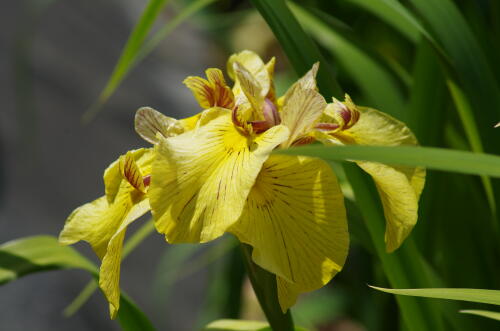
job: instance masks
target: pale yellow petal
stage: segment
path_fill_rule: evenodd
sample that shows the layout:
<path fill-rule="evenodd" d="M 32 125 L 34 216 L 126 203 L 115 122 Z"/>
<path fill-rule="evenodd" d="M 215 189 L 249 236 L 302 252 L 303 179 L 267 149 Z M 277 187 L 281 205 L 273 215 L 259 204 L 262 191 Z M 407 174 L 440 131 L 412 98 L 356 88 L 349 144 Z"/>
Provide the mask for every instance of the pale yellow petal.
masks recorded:
<path fill-rule="evenodd" d="M 345 137 L 352 139 L 355 144 L 364 145 L 393 146 L 414 146 L 418 145 L 417 139 L 408 127 L 402 122 L 380 111 L 371 108 L 357 107 L 360 112 L 360 117 L 357 123 L 351 128 L 340 133 L 338 137 L 342 140 Z M 404 174 L 408 180 L 414 191 L 418 202 L 425 183 L 425 169 L 421 167 L 413 167 L 391 166 L 397 171 Z"/>
<path fill-rule="evenodd" d="M 282 126 L 283 125 L 287 126 L 290 131 L 290 135 L 288 140 L 281 145 L 286 148 L 290 146 L 301 136 L 310 132 L 317 122 L 326 106 L 326 103 L 323 97 L 314 89 L 303 89 L 299 87 L 294 90 L 294 92 L 285 99 L 281 113 Z"/>
<path fill-rule="evenodd" d="M 312 89 L 317 90 L 316 81 L 317 71 L 318 73 L 319 67 L 319 62 L 316 62 L 308 72 L 302 77 L 293 85 L 289 89 L 284 96 L 293 94 L 293 90 L 297 88 L 306 89 Z"/>
<path fill-rule="evenodd" d="M 251 74 L 255 76 L 259 75 L 259 73 L 264 71 L 268 73 L 268 71 L 264 62 L 256 53 L 248 50 L 244 50 L 244 51 L 231 55 L 227 63 L 227 67 L 228 75 L 234 80 L 236 80 L 236 76 L 234 70 L 234 63 L 238 62 L 248 70 Z"/>
<path fill-rule="evenodd" d="M 397 168 L 382 164 L 373 162 L 356 162 L 362 169 L 372 176 L 380 196 L 382 203 L 386 220 L 386 228 L 385 239 L 387 252 L 391 252 L 398 248 L 410 233 L 417 221 L 418 213 L 418 198 L 410 180 L 404 172 Z M 425 178 L 418 176 L 422 184 Z M 417 180 L 417 176 L 413 176 L 413 180 Z"/>
<path fill-rule="evenodd" d="M 120 287 L 119 283 L 120 277 L 120 267 L 121 263 L 123 242 L 126 232 L 127 227 L 134 221 L 146 213 L 150 209 L 148 200 L 144 199 L 131 207 L 125 218 L 122 222 L 119 227 L 110 239 L 107 247 L 106 254 L 104 255 L 100 269 L 99 280 L 99 285 L 110 304 L 110 314 L 113 320 L 116 316 L 119 307 L 120 295 Z"/>
<path fill-rule="evenodd" d="M 252 257 L 257 264 L 293 285 L 294 294 L 315 290 L 325 285 L 343 266 L 347 255 L 349 240 L 347 229 L 346 213 L 342 194 L 335 176 L 328 164 L 319 159 L 298 156 L 272 155 L 264 164 L 249 195 L 241 218 L 230 229 L 240 240 L 254 247 Z M 279 284 L 278 291 L 281 306 L 284 312 L 295 301 L 293 291 L 289 293 Z"/>
<path fill-rule="evenodd" d="M 96 254 L 102 261 L 100 271 L 99 284 L 110 304 L 111 317 L 114 318 L 119 307 L 119 275 L 122 244 L 127 226 L 149 210 L 149 203 L 144 193 L 146 189 L 143 180 L 143 174 L 150 174 L 151 170 L 152 154 L 152 149 L 139 149 L 122 156 L 107 169 L 104 177 L 108 195 L 86 204 L 78 208 L 69 216 L 59 237 L 59 241 L 63 244 L 72 244 L 81 240 L 87 241 L 92 247 Z"/>
<path fill-rule="evenodd" d="M 179 121 L 184 129 L 184 131 L 188 131 L 193 130 L 196 126 L 200 118 L 202 113 L 199 113 L 195 115 L 187 118 L 181 119 Z"/>
<path fill-rule="evenodd" d="M 236 78 L 237 83 L 243 92 L 236 95 L 238 105 L 247 102 L 251 104 L 253 109 L 259 114 L 262 108 L 265 96 L 263 93 L 262 88 L 259 81 L 243 66 L 236 61 L 234 64 L 234 70 Z M 237 90 L 237 87 L 234 88 Z"/>
<path fill-rule="evenodd" d="M 409 234 L 417 221 L 418 215 L 418 201 L 425 183 L 425 169 L 421 167 L 407 167 L 383 164 L 372 162 L 356 162 L 362 169 L 371 175 L 375 182 L 383 205 L 386 222 L 386 233 L 385 238 L 387 251 L 391 252 L 398 248 Z M 349 129 L 334 133 L 329 142 L 330 143 L 388 146 L 408 145 L 413 146 L 418 144 L 416 138 L 407 126 L 403 123 L 382 112 L 369 108 L 357 107 L 360 113 L 359 121 Z"/>
<path fill-rule="evenodd" d="M 277 283 L 278 298 L 282 312 L 285 313 L 290 307 L 294 306 L 297 301 L 298 297 L 300 296 L 301 292 L 297 285 L 287 281 L 281 277 L 278 276 L 276 277 Z"/>
<path fill-rule="evenodd" d="M 269 86 L 268 88 L 266 83 L 261 83 L 262 87 L 263 85 L 263 90 L 266 91 L 267 89 L 267 93 L 266 97 L 270 99 L 271 101 L 275 102 L 276 100 L 276 93 L 274 83 L 274 72 L 276 60 L 274 56 L 269 62 L 265 64 L 266 71 L 260 71 L 263 73 L 259 73 L 256 77 L 257 79 L 261 79 L 259 75 L 263 75 L 267 74 L 268 79 L 267 80 L 264 78 L 260 80 L 267 81 L 269 81 Z"/>
<path fill-rule="evenodd" d="M 97 255 L 101 258 L 104 256 L 109 239 L 113 234 L 115 228 L 119 226 L 119 220 L 115 218 L 103 219 L 108 215 L 109 205 L 105 196 L 104 196 L 74 210 L 67 219 L 64 227 L 59 236 L 59 241 L 61 244 L 70 245 L 82 240 L 86 241 L 91 244 Z"/>
<path fill-rule="evenodd" d="M 150 107 L 142 107 L 137 110 L 135 117 L 135 130 L 143 139 L 153 144 L 157 143 L 157 133 L 166 138 L 172 136 L 180 134 L 184 131 L 183 126 L 176 119 L 166 116 Z"/>
<path fill-rule="evenodd" d="M 239 95 L 241 91 L 239 87 L 238 79 L 234 69 L 234 63 L 238 62 L 240 64 L 251 74 L 260 85 L 261 89 L 260 93 L 262 98 L 268 97 L 272 98 L 274 92 L 273 79 L 275 60 L 273 57 L 267 64 L 254 52 L 246 50 L 232 55 L 229 59 L 227 65 L 228 74 L 236 83 L 233 91 L 235 95 Z"/>
<path fill-rule="evenodd" d="M 389 115 L 374 109 L 362 107 L 356 107 L 360 113 L 359 121 L 349 129 L 338 133 L 336 137 L 347 142 L 352 141 L 357 144 L 362 145 L 392 146 L 405 145 L 418 145 L 417 140 L 409 128 L 402 122 L 394 118 Z"/>
<path fill-rule="evenodd" d="M 220 111 L 219 116 L 211 119 L 208 123 L 184 134 L 161 141 L 155 149 L 156 157 L 153 166 L 152 183 L 148 193 L 156 225 L 158 231 L 165 234 L 168 242 L 204 242 L 214 239 L 223 234 L 225 230 L 239 218 L 248 194 L 263 163 L 273 149 L 287 137 L 288 131 L 284 126 L 276 126 L 254 139 L 245 136 L 233 126 L 230 111 Z"/>

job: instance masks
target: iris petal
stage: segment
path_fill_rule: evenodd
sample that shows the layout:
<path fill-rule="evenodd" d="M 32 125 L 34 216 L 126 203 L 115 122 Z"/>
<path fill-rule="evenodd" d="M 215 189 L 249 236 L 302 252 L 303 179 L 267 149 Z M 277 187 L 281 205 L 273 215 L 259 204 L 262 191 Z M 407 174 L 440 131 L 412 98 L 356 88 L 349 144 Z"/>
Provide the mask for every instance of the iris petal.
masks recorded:
<path fill-rule="evenodd" d="M 240 217 L 248 194 L 264 162 L 272 150 L 288 137 L 288 130 L 282 126 L 276 126 L 256 137 L 250 137 L 243 134 L 233 125 L 230 111 L 219 109 L 209 113 L 202 120 L 207 122 L 193 130 L 172 138 L 162 140 L 155 148 L 155 160 L 153 166 L 151 187 L 148 193 L 150 200 L 157 230 L 166 235 L 166 240 L 172 243 L 181 242 L 206 242 L 218 237 Z"/>
<path fill-rule="evenodd" d="M 386 222 L 386 230 L 385 239 L 387 252 L 391 252 L 398 248 L 409 234 L 417 222 L 418 214 L 418 201 L 425 183 L 425 169 L 421 167 L 406 167 L 369 162 L 356 162 L 362 169 L 371 175 L 375 182 L 383 205 Z M 418 144 L 416 138 L 406 125 L 386 114 L 374 109 L 358 107 L 360 114 L 359 121 L 349 129 L 337 132 L 328 140 L 323 138 L 323 142 L 335 144 L 349 144 L 391 146 L 406 145 L 413 146 Z M 327 137 L 323 133 L 321 137 Z"/>
<path fill-rule="evenodd" d="M 130 178 L 141 179 L 142 174 L 149 174 L 151 170 L 152 149 L 140 149 L 128 153 L 109 166 L 105 173 L 106 195 L 92 202 L 86 204 L 78 208 L 69 216 L 59 237 L 59 242 L 66 245 L 75 243 L 81 240 L 88 242 L 92 247 L 96 254 L 102 261 L 99 277 L 99 285 L 110 304 L 111 319 L 115 317 L 119 307 L 120 290 L 119 285 L 121 254 L 123 240 L 127 226 L 147 212 L 150 208 L 145 194 L 133 186 L 125 176 L 125 169 L 119 165 L 125 162 L 129 164 L 131 168 L 135 169 L 136 174 Z"/>
<path fill-rule="evenodd" d="M 346 216 L 342 193 L 332 170 L 324 161 L 315 158 L 280 155 L 272 155 L 264 164 L 247 199 L 247 203 L 240 219 L 229 231 L 235 234 L 241 241 L 253 246 L 253 261 L 278 276 L 278 293 L 281 306 L 284 312 L 294 303 L 299 293 L 314 290 L 323 286 L 341 269 L 345 261 L 349 244 Z"/>

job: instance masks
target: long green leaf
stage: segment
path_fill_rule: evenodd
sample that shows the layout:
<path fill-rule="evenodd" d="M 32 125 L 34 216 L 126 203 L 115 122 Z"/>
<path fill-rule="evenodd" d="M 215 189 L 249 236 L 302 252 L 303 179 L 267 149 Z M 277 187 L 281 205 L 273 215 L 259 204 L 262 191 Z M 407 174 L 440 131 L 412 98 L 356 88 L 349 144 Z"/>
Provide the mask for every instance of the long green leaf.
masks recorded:
<path fill-rule="evenodd" d="M 153 51 L 158 47 L 158 46 L 173 30 L 187 19 L 202 9 L 215 2 L 217 0 L 196 0 L 191 2 L 176 15 L 171 21 L 166 24 L 147 41 L 145 42 L 143 47 L 139 51 L 136 58 L 131 66 L 127 71 L 127 72 L 140 62 Z"/>
<path fill-rule="evenodd" d="M 482 153 L 484 150 L 477 125 L 470 105 L 465 95 L 459 87 L 452 80 L 448 80 L 447 83 L 451 95 L 465 131 L 469 143 L 473 152 Z M 481 179 L 492 214 L 495 215 L 496 211 L 496 204 L 491 179 L 486 176 L 481 176 Z M 493 220 L 493 225 L 495 229 L 497 225 L 495 220 Z"/>
<path fill-rule="evenodd" d="M 12 281 L 29 274 L 50 270 L 65 269 L 82 269 L 90 272 L 96 280 L 98 276 L 98 269 L 94 264 L 84 257 L 71 247 L 60 245 L 56 238 L 51 236 L 42 235 L 17 239 L 0 245 L 0 285 Z M 152 331 L 155 329 L 141 310 L 122 292 L 120 303 L 121 308 L 118 313 L 118 320 L 123 329 L 127 331 L 143 330 L 148 331 Z"/>
<path fill-rule="evenodd" d="M 134 60 L 145 39 L 149 33 L 156 19 L 163 8 L 167 4 L 168 0 L 150 0 L 137 23 L 131 33 L 116 65 L 104 89 L 101 93 L 96 103 L 83 114 L 82 121 L 86 123 L 90 122 L 97 114 L 100 110 L 102 106 L 113 93 L 128 71 Z"/>
<path fill-rule="evenodd" d="M 417 42 L 421 34 L 427 34 L 427 33 L 420 23 L 412 16 L 400 2 L 392 0 L 343 0 L 353 4 L 371 13 L 395 28 L 399 32 L 410 40 L 415 43 Z"/>
<path fill-rule="evenodd" d="M 336 80 L 333 72 L 325 59 L 314 42 L 305 33 L 298 21 L 292 14 L 286 4 L 283 0 L 274 1 L 254 0 L 250 0 L 258 10 L 272 30 L 279 41 L 281 46 L 284 50 L 298 75 L 301 76 L 307 72 L 315 62 L 319 61 L 321 64 L 321 69 L 318 74 L 317 80 L 320 87 L 326 95 L 341 98 L 343 95 L 341 87 Z"/>
<path fill-rule="evenodd" d="M 500 312 L 487 311 L 483 310 L 460 310 L 461 313 L 475 315 L 484 317 L 500 321 Z"/>
<path fill-rule="evenodd" d="M 433 35 L 426 28 L 419 19 L 400 2 L 396 0 L 344 0 L 370 12 L 393 27 L 409 40 L 415 43 L 420 40 L 419 36 L 425 37 L 445 60 L 450 61 L 439 43 L 435 39 Z"/>
<path fill-rule="evenodd" d="M 496 290 L 460 288 L 433 288 L 411 289 L 391 289 L 372 286 L 371 287 L 380 291 L 400 295 L 443 299 L 464 301 L 489 304 L 500 305 L 500 291 Z"/>
<path fill-rule="evenodd" d="M 356 83 L 358 84 L 369 102 L 374 107 L 380 109 L 400 119 L 404 117 L 403 111 L 405 108 L 404 98 L 393 76 L 383 67 L 346 38 L 322 21 L 298 6 L 290 2 L 290 7 L 297 18 L 311 35 L 315 37 L 321 44 L 331 52 Z"/>
<path fill-rule="evenodd" d="M 500 138 L 500 132 L 496 132 L 490 128 L 500 119 L 500 92 L 498 84 L 488 63 L 484 53 L 466 21 L 455 4 L 449 0 L 409 0 L 429 27 L 430 32 L 442 47 L 450 59 L 449 63 L 453 71 L 452 74 L 457 75 L 460 84 L 471 103 L 484 147 L 487 152 L 494 152 L 498 150 L 497 143 Z"/>
<path fill-rule="evenodd" d="M 431 169 L 456 172 L 467 174 L 482 175 L 496 177 L 500 177 L 500 156 L 439 148 L 400 146 L 389 147 L 383 146 L 330 146 L 312 145 L 310 146 L 292 148 L 285 150 L 278 150 L 277 153 L 296 155 L 304 155 L 318 157 L 327 160 L 336 161 L 357 160 L 372 161 L 395 165 L 414 166 L 423 166 Z"/>
<path fill-rule="evenodd" d="M 94 264 L 74 250 L 74 249 L 68 246 L 61 246 L 58 242 L 56 238 L 49 236 L 35 236 L 18 239 L 5 243 L 0 246 L 0 284 L 6 283 L 28 274 L 41 271 L 57 269 L 65 269 L 74 268 L 83 269 L 97 275 L 98 271 Z"/>
<path fill-rule="evenodd" d="M 139 330 L 144 331 L 154 331 L 156 330 L 152 324 L 147 317 L 128 296 L 124 293 L 122 293 L 120 299 L 120 309 L 118 313 L 118 320 L 121 326 L 124 331 L 135 331 Z"/>

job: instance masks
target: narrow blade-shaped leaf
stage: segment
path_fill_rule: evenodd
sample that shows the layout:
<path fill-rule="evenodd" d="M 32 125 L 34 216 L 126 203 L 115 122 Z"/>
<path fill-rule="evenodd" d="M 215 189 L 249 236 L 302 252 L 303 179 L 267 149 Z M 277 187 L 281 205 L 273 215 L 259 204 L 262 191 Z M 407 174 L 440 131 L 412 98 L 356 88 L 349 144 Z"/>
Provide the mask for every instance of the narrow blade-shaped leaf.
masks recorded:
<path fill-rule="evenodd" d="M 356 160 L 371 161 L 394 165 L 417 166 L 421 166 L 437 170 L 457 172 L 466 174 L 483 175 L 495 177 L 500 177 L 500 157 L 495 155 L 470 152 L 439 148 L 399 146 L 390 147 L 380 146 L 328 146 L 313 145 L 309 146 L 293 148 L 277 151 L 284 154 L 312 156 L 332 161 L 341 161 Z"/>
<path fill-rule="evenodd" d="M 391 289 L 372 286 L 371 287 L 380 291 L 399 295 L 414 296 L 420 297 L 444 299 L 465 301 L 497 305 L 500 305 L 500 291 L 498 290 L 479 289 L 461 288 L 433 288 L 411 289 Z"/>
<path fill-rule="evenodd" d="M 475 315 L 484 317 L 500 321 L 500 312 L 489 311 L 481 310 L 460 310 L 461 313 Z"/>

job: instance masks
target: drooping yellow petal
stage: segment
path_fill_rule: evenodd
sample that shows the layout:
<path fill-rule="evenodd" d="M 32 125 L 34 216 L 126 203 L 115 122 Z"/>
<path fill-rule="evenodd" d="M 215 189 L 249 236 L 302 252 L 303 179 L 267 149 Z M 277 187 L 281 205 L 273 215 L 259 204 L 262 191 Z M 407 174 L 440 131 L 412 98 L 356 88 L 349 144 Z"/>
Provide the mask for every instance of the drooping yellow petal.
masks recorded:
<path fill-rule="evenodd" d="M 288 140 L 281 145 L 286 148 L 290 146 L 301 136 L 310 132 L 321 116 L 327 104 L 324 99 L 315 88 L 315 74 L 317 70 L 316 64 L 305 76 L 293 85 L 285 95 L 282 108 L 281 115 L 282 124 L 288 127 L 290 131 L 290 135 Z"/>
<path fill-rule="evenodd" d="M 142 179 L 142 174 L 149 174 L 151 170 L 152 149 L 140 149 L 128 153 L 108 167 L 104 176 L 106 184 L 114 187 L 106 187 L 107 195 L 78 208 L 69 216 L 59 237 L 59 241 L 63 244 L 72 244 L 81 240 L 87 241 L 92 247 L 96 254 L 102 261 L 99 278 L 100 287 L 110 304 L 111 317 L 114 318 L 119 307 L 120 292 L 119 287 L 119 275 L 122 244 L 127 226 L 149 210 L 149 203 L 146 197 L 144 183 L 138 184 Z M 126 169 L 135 169 L 132 172 Z M 135 187 L 138 186 L 142 191 Z"/>
<path fill-rule="evenodd" d="M 409 234 L 417 221 L 418 215 L 418 201 L 425 183 L 425 169 L 421 167 L 408 167 L 388 165 L 372 162 L 356 162 L 362 169 L 371 175 L 375 182 L 380 195 L 386 220 L 386 230 L 385 239 L 387 252 L 391 252 L 398 248 Z M 330 136 L 330 143 L 388 146 L 409 145 L 417 145 L 418 143 L 414 135 L 405 124 L 382 112 L 370 108 L 356 107 L 360 114 L 358 122 L 348 129 L 336 132 Z"/>
<path fill-rule="evenodd" d="M 412 185 L 412 181 L 420 187 L 423 186 L 426 171 L 422 168 L 404 168 L 395 166 L 391 166 L 373 162 L 356 162 L 362 169 L 372 176 L 374 180 L 381 199 L 386 220 L 386 226 L 385 239 L 387 252 L 391 252 L 398 248 L 410 233 L 417 221 L 418 215 L 418 200 L 419 196 Z"/>
<path fill-rule="evenodd" d="M 158 142 L 157 133 L 166 138 L 172 136 L 182 133 L 184 129 L 181 123 L 176 119 L 166 116 L 150 107 L 142 107 L 137 110 L 135 117 L 135 130 L 143 139 L 155 145 Z"/>
<path fill-rule="evenodd" d="M 109 241 L 106 253 L 102 260 L 99 277 L 99 286 L 105 295 L 109 303 L 110 313 L 111 319 L 115 318 L 119 308 L 120 294 L 120 287 L 119 283 L 120 277 L 120 270 L 122 254 L 123 241 L 125 237 L 127 226 L 150 210 L 148 199 L 144 199 L 131 207 L 127 215 Z"/>
<path fill-rule="evenodd" d="M 342 194 L 333 171 L 324 161 L 318 159 L 298 156 L 272 155 L 264 164 L 249 195 L 241 218 L 228 230 L 237 236 L 240 240 L 254 247 L 252 257 L 257 264 L 280 277 L 285 283 L 278 282 L 278 294 L 281 307 L 285 312 L 295 301 L 298 293 L 312 291 L 325 285 L 342 267 L 345 261 L 349 244 L 345 208 Z M 290 287 L 283 287 L 287 282 L 294 285 Z"/>
<path fill-rule="evenodd" d="M 237 104 L 240 105 L 246 102 L 249 102 L 256 113 L 260 113 L 262 107 L 264 102 L 265 94 L 263 96 L 263 90 L 260 84 L 248 70 L 244 66 L 237 62 L 235 62 L 233 66 L 234 66 L 234 71 L 236 78 L 237 83 L 241 89 L 242 93 L 237 94 Z"/>
<path fill-rule="evenodd" d="M 195 129 L 178 136 L 163 140 L 155 147 L 155 159 L 153 167 L 151 188 L 148 193 L 157 230 L 166 235 L 166 240 L 172 243 L 181 242 L 206 242 L 219 236 L 238 219 L 243 209 L 248 194 L 263 163 L 274 148 L 287 138 L 288 130 L 282 126 L 277 126 L 254 138 L 243 135 L 232 123 L 230 110 L 220 109 L 206 116 L 207 122 Z"/>

